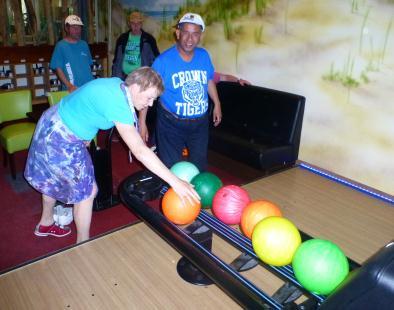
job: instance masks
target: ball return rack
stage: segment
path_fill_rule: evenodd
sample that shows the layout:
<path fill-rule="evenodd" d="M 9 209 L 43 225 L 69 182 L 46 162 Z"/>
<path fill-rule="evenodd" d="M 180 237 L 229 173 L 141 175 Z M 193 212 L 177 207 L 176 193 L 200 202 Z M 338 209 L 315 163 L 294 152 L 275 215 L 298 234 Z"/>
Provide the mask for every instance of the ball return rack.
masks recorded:
<path fill-rule="evenodd" d="M 196 221 L 187 227 L 182 228 L 170 222 L 158 211 L 148 206 L 134 191 L 131 176 L 124 180 L 120 186 L 120 196 L 126 207 L 141 218 L 148 226 L 165 240 L 183 256 L 178 263 L 177 270 L 181 277 L 187 281 L 199 285 L 208 285 L 213 283 L 218 286 L 236 302 L 245 309 L 345 309 L 390 309 L 394 303 L 394 242 L 389 243 L 361 265 L 349 259 L 351 272 L 339 287 L 328 297 L 315 294 L 304 289 L 296 279 L 291 266 L 277 267 L 268 265 L 259 260 L 253 250 L 250 240 L 228 225 L 224 224 L 204 210 L 201 211 Z M 245 277 L 242 272 L 255 267 L 261 267 L 265 268 L 282 279 L 285 283 L 271 296 L 265 292 Z M 213 232 L 242 252 L 232 263 L 228 264 L 211 252 Z M 295 301 L 302 295 L 307 298 L 299 305 Z M 312 238 L 301 231 L 303 241 Z"/>

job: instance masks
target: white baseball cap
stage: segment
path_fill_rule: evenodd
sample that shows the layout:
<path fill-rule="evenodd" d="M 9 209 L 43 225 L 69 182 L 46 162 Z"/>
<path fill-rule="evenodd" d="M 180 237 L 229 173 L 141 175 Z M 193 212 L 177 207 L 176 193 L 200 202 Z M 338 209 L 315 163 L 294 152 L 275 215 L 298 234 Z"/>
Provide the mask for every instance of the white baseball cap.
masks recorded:
<path fill-rule="evenodd" d="M 199 25 L 202 29 L 203 33 L 205 29 L 205 25 L 203 20 L 201 16 L 197 14 L 193 13 L 186 13 L 179 21 L 177 25 L 179 26 L 181 24 L 185 23 L 189 23 Z"/>
<path fill-rule="evenodd" d="M 77 25 L 82 26 L 84 25 L 81 19 L 81 18 L 76 15 L 69 15 L 65 20 L 65 24 L 73 25 Z"/>

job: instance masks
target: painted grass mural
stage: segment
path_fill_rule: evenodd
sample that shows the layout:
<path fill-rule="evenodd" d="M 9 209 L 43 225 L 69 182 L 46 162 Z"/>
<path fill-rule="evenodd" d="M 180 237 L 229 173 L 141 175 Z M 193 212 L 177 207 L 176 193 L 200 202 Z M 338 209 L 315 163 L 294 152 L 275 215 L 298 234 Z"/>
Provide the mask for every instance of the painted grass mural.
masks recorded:
<path fill-rule="evenodd" d="M 251 81 L 257 85 L 303 94 L 307 99 L 300 153 L 301 159 L 393 195 L 394 191 L 394 106 L 393 102 L 394 68 L 394 40 L 393 36 L 394 0 L 388 0 L 259 0 L 155 1 L 133 1 L 133 7 L 126 4 L 131 1 L 119 1 L 113 6 L 118 15 L 116 22 L 123 20 L 125 24 L 117 26 L 119 33 L 126 29 L 125 14 L 134 7 L 146 12 L 150 16 L 143 27 L 156 36 L 161 51 L 173 43 L 173 26 L 178 16 L 187 11 L 193 11 L 201 14 L 208 25 L 202 43 L 210 52 L 217 70 L 238 75 Z"/>

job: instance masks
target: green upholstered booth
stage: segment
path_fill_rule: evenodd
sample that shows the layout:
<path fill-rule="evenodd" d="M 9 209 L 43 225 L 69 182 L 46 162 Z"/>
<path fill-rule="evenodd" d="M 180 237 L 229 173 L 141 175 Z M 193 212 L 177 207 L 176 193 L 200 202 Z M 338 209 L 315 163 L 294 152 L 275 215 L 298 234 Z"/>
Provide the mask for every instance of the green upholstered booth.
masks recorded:
<path fill-rule="evenodd" d="M 48 101 L 50 105 L 51 106 L 52 106 L 58 103 L 61 99 L 69 94 L 69 92 L 67 91 L 52 91 L 54 92 L 49 92 L 47 93 Z"/>
<path fill-rule="evenodd" d="M 14 159 L 14 153 L 28 149 L 35 129 L 35 124 L 31 122 L 25 121 L 26 117 L 26 113 L 32 111 L 32 99 L 30 90 L 20 90 L 16 91 L 9 91 L 0 93 L 0 144 L 4 154 L 4 164 L 6 167 L 9 160 L 12 178 L 16 179 L 16 175 Z"/>

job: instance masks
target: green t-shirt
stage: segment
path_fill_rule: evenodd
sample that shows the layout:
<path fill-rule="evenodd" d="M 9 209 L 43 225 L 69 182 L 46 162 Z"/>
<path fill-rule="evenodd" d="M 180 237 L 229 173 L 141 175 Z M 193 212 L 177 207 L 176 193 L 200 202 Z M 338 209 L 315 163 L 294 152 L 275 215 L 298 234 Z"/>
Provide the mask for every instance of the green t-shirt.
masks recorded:
<path fill-rule="evenodd" d="M 123 59 L 122 68 L 123 71 L 126 75 L 129 74 L 141 66 L 140 44 L 140 40 L 141 36 L 139 35 L 132 35 L 130 32 L 128 39 L 128 41 L 126 45 Z"/>

